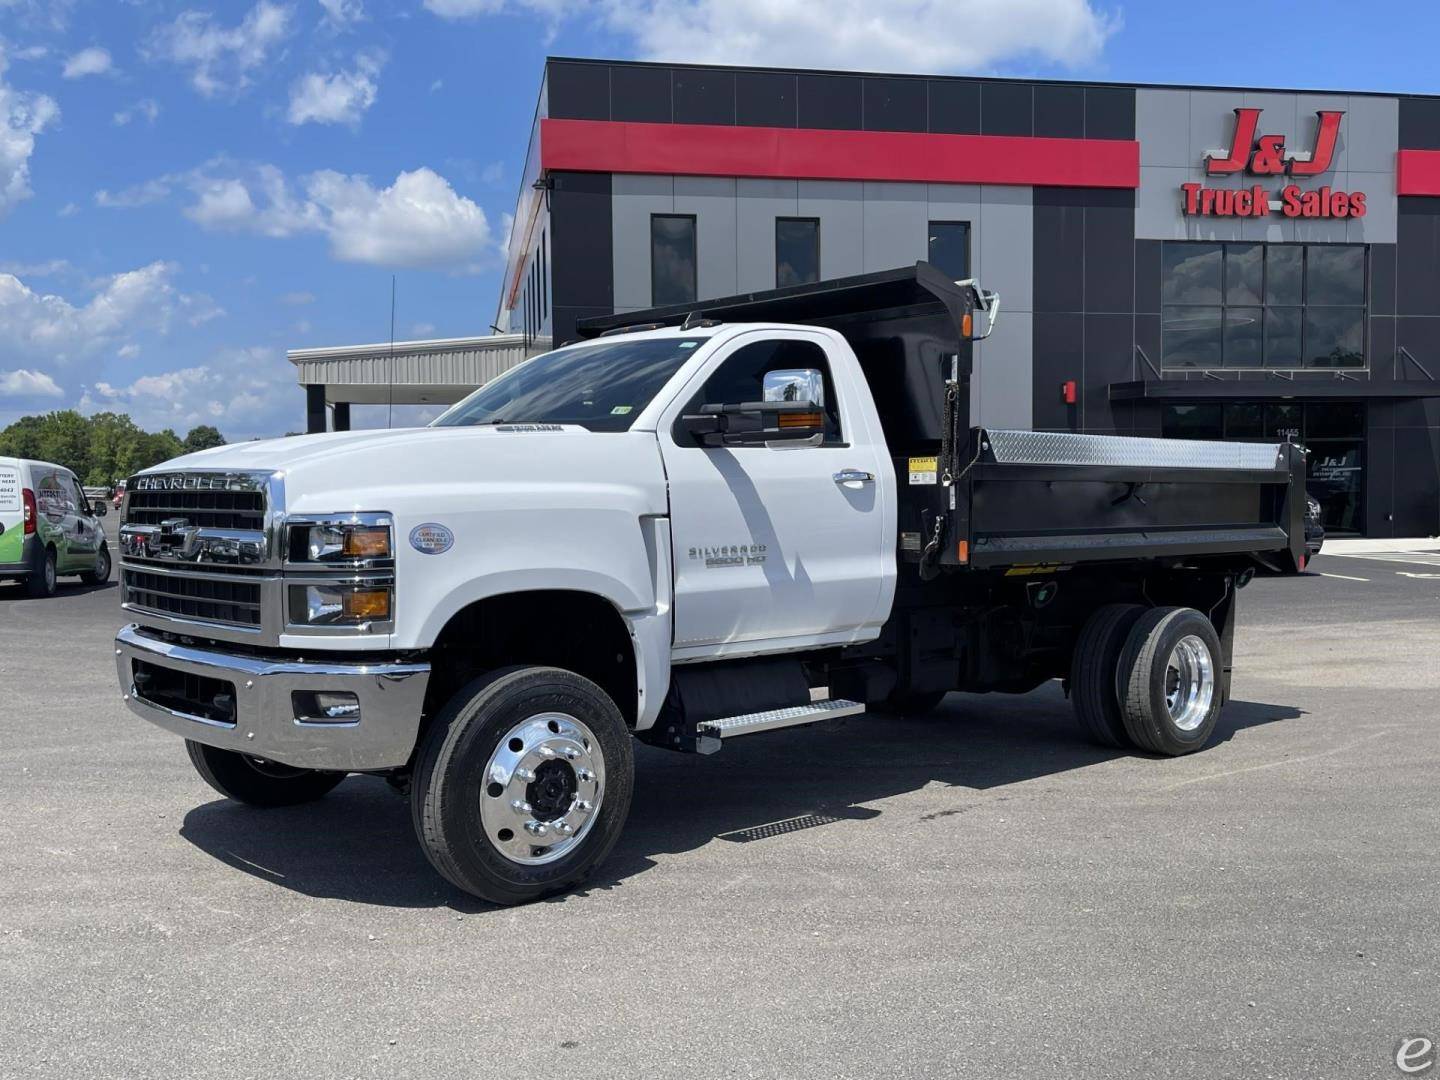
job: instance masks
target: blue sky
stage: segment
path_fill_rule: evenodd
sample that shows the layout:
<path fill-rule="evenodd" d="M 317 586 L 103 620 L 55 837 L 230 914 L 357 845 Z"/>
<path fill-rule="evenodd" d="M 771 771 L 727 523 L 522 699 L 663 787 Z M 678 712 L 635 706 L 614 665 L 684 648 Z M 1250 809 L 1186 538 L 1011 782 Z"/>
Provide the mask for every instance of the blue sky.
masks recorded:
<path fill-rule="evenodd" d="M 283 353 L 286 348 L 383 340 L 389 333 L 390 274 L 398 277 L 397 338 L 483 334 L 494 315 L 505 237 L 545 54 L 1164 82 L 1438 92 L 1429 51 L 1440 19 L 1426 3 L 1096 3 L 1077 0 L 259 0 L 0 0 L 0 426 L 25 413 L 67 407 L 129 411 L 146 428 L 213 423 L 234 439 L 302 428 L 303 398 Z"/>

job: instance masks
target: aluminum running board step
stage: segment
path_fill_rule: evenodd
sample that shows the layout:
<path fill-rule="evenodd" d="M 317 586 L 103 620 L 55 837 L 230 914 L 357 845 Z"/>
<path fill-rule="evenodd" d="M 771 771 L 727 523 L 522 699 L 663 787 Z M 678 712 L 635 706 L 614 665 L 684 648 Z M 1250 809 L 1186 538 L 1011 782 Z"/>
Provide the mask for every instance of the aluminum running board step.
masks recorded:
<path fill-rule="evenodd" d="M 702 753 L 714 753 L 723 741 L 760 732 L 810 724 L 827 719 L 860 714 L 865 711 L 865 704 L 844 699 L 831 699 L 811 702 L 805 705 L 776 709 L 701 722 L 695 727 L 700 743 L 698 750 Z"/>

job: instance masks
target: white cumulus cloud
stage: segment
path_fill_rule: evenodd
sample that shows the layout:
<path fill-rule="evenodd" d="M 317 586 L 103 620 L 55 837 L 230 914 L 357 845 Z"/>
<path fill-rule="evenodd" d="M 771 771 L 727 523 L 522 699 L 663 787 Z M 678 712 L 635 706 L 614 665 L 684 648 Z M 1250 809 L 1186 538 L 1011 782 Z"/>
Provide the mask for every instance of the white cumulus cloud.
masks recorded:
<path fill-rule="evenodd" d="M 391 186 L 377 190 L 364 176 L 346 176 L 330 170 L 310 175 L 306 190 L 312 203 L 322 208 L 326 221 L 325 227 L 335 257 L 344 261 L 403 267 L 459 267 L 474 260 L 491 242 L 490 228 L 483 210 L 471 200 L 457 194 L 447 180 L 428 168 L 400 173 Z"/>
<path fill-rule="evenodd" d="M 192 85 L 206 97 L 242 90 L 250 84 L 250 73 L 265 63 L 271 52 L 289 33 L 292 14 L 291 7 L 269 0 L 259 0 L 236 26 L 220 25 L 210 12 L 187 10 L 151 34 L 146 50 L 150 57 L 169 61 L 190 69 Z"/>
<path fill-rule="evenodd" d="M 111 71 L 113 67 L 112 56 L 104 47 L 92 46 L 83 49 L 69 57 L 63 67 L 62 74 L 65 79 L 79 79 L 87 76 L 104 74 Z"/>
<path fill-rule="evenodd" d="M 153 125 L 158 118 L 160 111 L 160 105 L 152 98 L 144 98 L 127 107 L 117 111 L 113 115 L 113 123 L 117 126 L 126 126 L 134 119 L 143 118 L 148 124 Z"/>
<path fill-rule="evenodd" d="M 356 55 L 354 69 L 329 73 L 309 72 L 297 79 L 291 88 L 287 119 L 293 125 L 311 123 L 356 125 L 365 111 L 373 105 L 378 95 L 377 78 L 385 58 L 376 52 Z"/>
<path fill-rule="evenodd" d="M 2 41 L 0 44 L 0 217 L 32 194 L 29 179 L 29 161 L 35 149 L 36 137 L 60 117 L 59 107 L 53 99 L 43 93 L 15 90 L 5 80 L 7 63 Z"/>
<path fill-rule="evenodd" d="M 190 172 L 165 176 L 117 193 L 97 192 L 99 205 L 114 207 L 136 206 L 166 196 L 177 186 L 189 191 L 193 199 L 183 213 L 206 229 L 249 232 L 279 238 L 311 233 L 325 235 L 336 260 L 391 267 L 422 268 L 468 272 L 494 257 L 494 238 L 486 214 L 474 201 L 456 192 L 448 180 L 426 166 L 400 173 L 388 187 L 378 187 L 367 177 L 323 169 L 291 182 L 277 166 L 265 164 L 247 166 L 218 158 Z"/>
<path fill-rule="evenodd" d="M 208 297 L 181 293 L 172 282 L 178 268 L 172 263 L 160 261 L 102 279 L 88 300 L 77 303 L 57 294 L 38 292 L 12 274 L 0 273 L 0 336 L 6 356 L 34 357 L 62 367 L 105 348 L 118 339 L 143 331 L 165 334 L 177 318 L 197 325 L 221 313 Z"/>
<path fill-rule="evenodd" d="M 51 376 L 43 371 L 22 368 L 10 371 L 0 371 L 0 398 L 54 398 L 63 397 L 64 393 Z"/>
<path fill-rule="evenodd" d="M 295 370 L 278 350 L 266 346 L 224 350 L 202 364 L 162 373 L 141 376 L 125 386 L 100 381 L 85 389 L 78 406 L 81 412 L 124 411 L 148 431 L 169 427 L 182 433 L 199 424 L 216 425 L 229 440 L 282 435 L 287 431 L 303 430 L 303 397 L 296 382 Z"/>
<path fill-rule="evenodd" d="M 530 12 L 552 20 L 585 18 L 631 40 L 642 58 L 684 62 L 921 72 L 976 72 L 1009 62 L 1041 62 L 1075 67 L 1096 60 L 1119 24 L 1119 16 L 1105 12 L 1091 0 L 889 0 L 882 4 L 865 0 L 598 0 L 424 0 L 425 9 L 444 18 L 472 18 L 508 11 Z"/>
<path fill-rule="evenodd" d="M 323 19 L 328 26 L 336 30 L 343 30 L 366 18 L 363 0 L 318 0 L 320 6 L 323 10 Z"/>

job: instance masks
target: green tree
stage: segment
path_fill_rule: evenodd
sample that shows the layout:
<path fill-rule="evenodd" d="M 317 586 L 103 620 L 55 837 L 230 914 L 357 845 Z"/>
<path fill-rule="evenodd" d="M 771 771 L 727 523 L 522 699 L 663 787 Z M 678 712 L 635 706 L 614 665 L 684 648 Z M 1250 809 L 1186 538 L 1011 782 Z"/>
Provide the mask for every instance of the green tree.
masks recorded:
<path fill-rule="evenodd" d="M 184 450 L 189 453 L 226 445 L 226 441 L 219 431 L 215 427 L 208 425 L 200 425 L 191 429 L 183 441 Z"/>
<path fill-rule="evenodd" d="M 51 461 L 71 469 L 85 485 L 110 485 L 141 470 L 203 446 L 224 444 L 219 432 L 208 424 L 195 428 L 183 442 L 171 429 L 152 434 L 141 429 L 125 414 L 99 413 L 87 418 L 70 409 L 37 416 L 24 416 L 0 432 L 0 455 Z"/>

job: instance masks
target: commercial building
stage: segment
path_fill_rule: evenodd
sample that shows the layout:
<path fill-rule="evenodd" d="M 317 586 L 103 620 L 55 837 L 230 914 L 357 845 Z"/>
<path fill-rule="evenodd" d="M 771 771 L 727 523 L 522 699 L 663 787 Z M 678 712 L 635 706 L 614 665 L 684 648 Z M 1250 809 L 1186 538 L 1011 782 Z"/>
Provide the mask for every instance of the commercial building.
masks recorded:
<path fill-rule="evenodd" d="M 545 69 L 495 323 L 536 349 L 572 337 L 577 319 L 931 261 L 958 278 L 974 275 L 1003 296 L 998 332 L 977 347 L 973 416 L 986 427 L 1238 439 L 1294 438 L 1310 448 L 1310 483 L 1332 531 L 1382 536 L 1428 535 L 1440 525 L 1440 98 L 1359 93 L 1074 83 L 712 67 L 550 59 Z"/>

